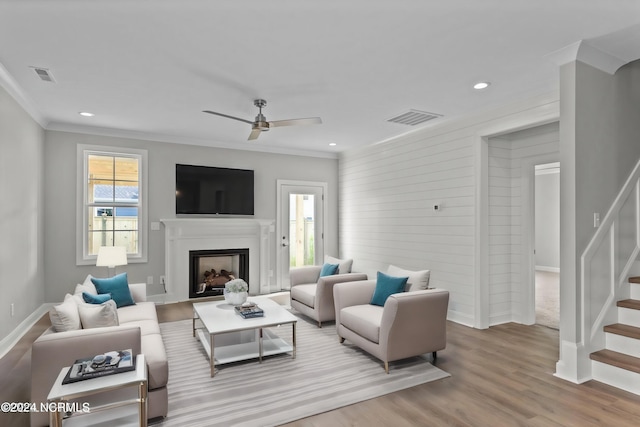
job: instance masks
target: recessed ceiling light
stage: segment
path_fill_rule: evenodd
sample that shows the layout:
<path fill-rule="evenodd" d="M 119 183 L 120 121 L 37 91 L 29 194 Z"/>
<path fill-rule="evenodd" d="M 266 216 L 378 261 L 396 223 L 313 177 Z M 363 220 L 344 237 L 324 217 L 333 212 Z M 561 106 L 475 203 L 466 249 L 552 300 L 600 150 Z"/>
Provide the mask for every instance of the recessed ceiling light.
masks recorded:
<path fill-rule="evenodd" d="M 479 90 L 485 89 L 492 83 L 488 82 L 477 82 L 473 87 L 474 89 Z"/>
<path fill-rule="evenodd" d="M 329 143 L 329 146 L 335 146 L 338 144 L 334 143 Z"/>
<path fill-rule="evenodd" d="M 84 117 L 93 117 L 95 114 L 88 112 L 80 112 L 79 114 Z"/>

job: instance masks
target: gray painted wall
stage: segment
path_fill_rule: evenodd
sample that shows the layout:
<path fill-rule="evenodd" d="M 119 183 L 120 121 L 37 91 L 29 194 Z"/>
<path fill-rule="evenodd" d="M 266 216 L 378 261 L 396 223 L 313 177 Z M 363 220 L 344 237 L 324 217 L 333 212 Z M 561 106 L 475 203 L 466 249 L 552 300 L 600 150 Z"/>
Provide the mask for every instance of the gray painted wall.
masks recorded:
<path fill-rule="evenodd" d="M 276 179 L 316 181 L 327 182 L 329 215 L 325 249 L 326 253 L 337 253 L 338 243 L 338 228 L 337 205 L 338 196 L 337 159 L 329 159 L 214 148 L 55 131 L 46 131 L 45 160 L 44 170 L 45 182 L 45 245 L 46 301 L 61 301 L 66 293 L 73 291 L 75 284 L 82 281 L 88 274 L 105 275 L 104 271 L 93 266 L 76 266 L 75 257 L 76 213 L 76 148 L 78 144 L 118 146 L 149 150 L 149 222 L 175 217 L 175 163 L 181 163 L 251 169 L 255 170 L 255 219 L 276 219 Z M 131 282 L 146 282 L 147 276 L 154 276 L 154 285 L 148 288 L 150 294 L 160 293 L 159 276 L 164 274 L 164 227 L 159 231 L 149 231 L 148 263 L 119 267 L 118 271 L 126 270 Z M 275 272 L 276 246 L 272 248 L 273 269 Z"/>
<path fill-rule="evenodd" d="M 46 277 L 44 273 L 43 250 L 43 152 L 44 131 L 1 86 L 0 88 L 0 340 L 6 337 L 44 302 Z M 14 315 L 11 316 L 10 304 L 14 302 Z"/>

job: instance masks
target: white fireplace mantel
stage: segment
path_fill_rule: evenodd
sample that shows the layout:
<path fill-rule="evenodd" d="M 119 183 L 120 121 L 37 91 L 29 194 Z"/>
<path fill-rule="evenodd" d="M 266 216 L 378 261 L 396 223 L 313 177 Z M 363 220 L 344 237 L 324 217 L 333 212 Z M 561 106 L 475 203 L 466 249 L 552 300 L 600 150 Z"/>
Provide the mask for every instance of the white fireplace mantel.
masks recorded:
<path fill-rule="evenodd" d="M 270 251 L 271 235 L 274 230 L 274 221 L 249 218 L 175 218 L 159 220 L 165 225 L 165 269 L 167 293 L 178 301 L 189 300 L 189 251 L 197 250 L 249 248 L 249 290 L 251 294 L 264 294 L 270 292 Z"/>

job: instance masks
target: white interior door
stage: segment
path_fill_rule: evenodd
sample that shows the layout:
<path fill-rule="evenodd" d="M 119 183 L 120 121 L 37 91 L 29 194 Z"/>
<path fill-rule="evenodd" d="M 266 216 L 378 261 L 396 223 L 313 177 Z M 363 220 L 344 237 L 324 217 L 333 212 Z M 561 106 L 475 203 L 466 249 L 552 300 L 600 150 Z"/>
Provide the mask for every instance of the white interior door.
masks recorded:
<path fill-rule="evenodd" d="M 279 181 L 278 187 L 279 205 L 279 214 L 277 230 L 278 258 L 278 279 L 280 289 L 290 289 L 289 268 L 294 267 L 317 264 L 323 261 L 324 247 L 324 226 L 325 216 L 324 197 L 326 189 L 326 184 L 320 183 L 296 183 Z"/>

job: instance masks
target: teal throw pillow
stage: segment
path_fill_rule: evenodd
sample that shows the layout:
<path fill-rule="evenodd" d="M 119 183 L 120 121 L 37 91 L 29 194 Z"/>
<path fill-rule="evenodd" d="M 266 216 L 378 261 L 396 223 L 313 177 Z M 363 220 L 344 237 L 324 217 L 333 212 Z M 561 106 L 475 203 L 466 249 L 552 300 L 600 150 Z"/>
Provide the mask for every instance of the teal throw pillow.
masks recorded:
<path fill-rule="evenodd" d="M 384 306 L 385 303 L 388 297 L 393 294 L 403 292 L 407 281 L 408 281 L 408 277 L 396 277 L 387 275 L 381 272 L 378 272 L 376 286 L 371 302 L 372 305 Z"/>
<path fill-rule="evenodd" d="M 330 264 L 326 263 L 321 267 L 320 277 L 329 276 L 336 274 L 338 270 L 339 266 L 339 264 Z"/>
<path fill-rule="evenodd" d="M 128 285 L 127 273 L 122 273 L 111 278 L 101 279 L 92 277 L 91 280 L 95 286 L 98 294 L 111 294 L 111 298 L 115 301 L 117 308 L 118 308 L 135 304 Z"/>
<path fill-rule="evenodd" d="M 107 301 L 112 299 L 111 295 L 110 293 L 102 294 L 97 294 L 97 295 L 86 292 L 82 292 L 82 295 L 83 299 L 86 303 L 95 304 L 101 304 Z"/>

